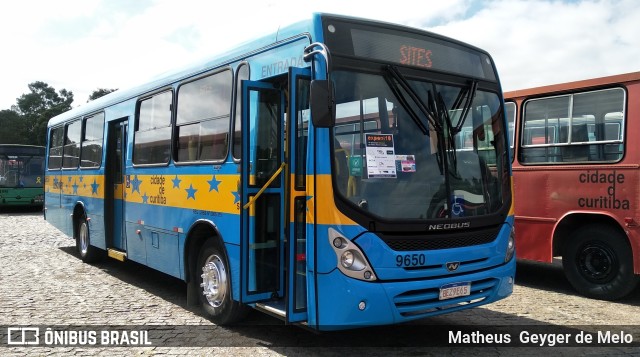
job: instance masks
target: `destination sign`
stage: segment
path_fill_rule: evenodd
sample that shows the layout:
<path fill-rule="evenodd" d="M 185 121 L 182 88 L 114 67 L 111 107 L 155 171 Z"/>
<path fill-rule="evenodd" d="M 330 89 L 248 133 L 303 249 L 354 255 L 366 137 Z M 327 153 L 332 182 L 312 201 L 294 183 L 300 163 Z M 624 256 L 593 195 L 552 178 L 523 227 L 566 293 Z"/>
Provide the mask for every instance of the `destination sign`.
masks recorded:
<path fill-rule="evenodd" d="M 494 80 L 495 78 L 489 57 L 481 52 L 473 51 L 457 45 L 426 37 L 422 38 L 417 38 L 410 36 L 404 36 L 388 33 L 382 33 L 356 29 L 351 30 L 354 51 L 354 55 L 406 65 L 427 68 L 487 79 Z"/>
<path fill-rule="evenodd" d="M 439 36 L 411 29 L 406 29 L 383 26 L 376 27 L 361 23 L 328 18 L 325 22 L 325 30 L 326 42 L 333 55 L 353 56 L 427 69 L 452 73 L 494 81 L 496 80 L 493 64 L 489 56 L 484 52 L 473 47 L 465 45 L 456 41 L 449 41 Z"/>

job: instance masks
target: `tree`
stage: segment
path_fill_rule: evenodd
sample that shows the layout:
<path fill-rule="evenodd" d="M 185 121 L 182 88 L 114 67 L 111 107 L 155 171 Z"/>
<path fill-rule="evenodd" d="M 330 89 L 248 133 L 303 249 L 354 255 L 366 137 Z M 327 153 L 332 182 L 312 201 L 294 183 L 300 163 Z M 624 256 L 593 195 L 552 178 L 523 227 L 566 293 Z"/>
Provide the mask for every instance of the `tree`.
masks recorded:
<path fill-rule="evenodd" d="M 28 85 L 31 92 L 23 95 L 17 99 L 17 109 L 25 124 L 25 133 L 30 140 L 29 144 L 38 145 L 45 145 L 46 141 L 46 133 L 47 123 L 49 119 L 70 109 L 73 101 L 73 92 L 63 89 L 56 93 L 54 88 L 43 82 L 37 81 Z"/>
<path fill-rule="evenodd" d="M 97 99 L 108 94 L 117 90 L 118 89 L 97 88 L 99 89 L 94 90 L 89 97 L 87 102 Z"/>
<path fill-rule="evenodd" d="M 27 144 L 31 142 L 25 134 L 26 130 L 25 123 L 21 116 L 16 111 L 10 110 L 2 110 L 0 113 L 0 144 Z"/>

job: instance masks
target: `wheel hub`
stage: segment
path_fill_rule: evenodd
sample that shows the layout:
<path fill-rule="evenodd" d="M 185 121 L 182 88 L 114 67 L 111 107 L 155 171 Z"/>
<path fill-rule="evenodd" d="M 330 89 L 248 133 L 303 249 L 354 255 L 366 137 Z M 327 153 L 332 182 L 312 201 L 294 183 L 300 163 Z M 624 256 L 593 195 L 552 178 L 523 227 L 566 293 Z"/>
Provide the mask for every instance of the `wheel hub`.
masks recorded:
<path fill-rule="evenodd" d="M 80 246 L 80 252 L 83 256 L 87 254 L 89 242 L 88 241 L 88 229 L 86 223 L 82 223 L 80 226 L 79 234 Z"/>
<path fill-rule="evenodd" d="M 208 258 L 202 268 L 202 276 L 201 274 L 202 281 L 201 285 L 203 294 L 211 306 L 216 308 L 220 307 L 223 303 L 227 292 L 226 271 L 225 267 L 222 261 L 219 257 L 214 255 Z"/>
<path fill-rule="evenodd" d="M 616 257 L 609 247 L 599 244 L 592 243 L 585 246 L 580 252 L 578 257 L 578 261 L 581 273 L 591 282 L 602 283 L 610 281 L 615 275 L 617 263 Z"/>

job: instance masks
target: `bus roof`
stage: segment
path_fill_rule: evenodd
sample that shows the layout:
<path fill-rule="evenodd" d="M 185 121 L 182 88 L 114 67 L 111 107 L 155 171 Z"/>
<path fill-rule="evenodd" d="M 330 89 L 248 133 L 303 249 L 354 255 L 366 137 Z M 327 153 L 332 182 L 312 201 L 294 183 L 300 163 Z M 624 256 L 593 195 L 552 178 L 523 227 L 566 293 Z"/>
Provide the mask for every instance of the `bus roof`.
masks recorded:
<path fill-rule="evenodd" d="M 311 35 L 314 22 L 323 14 L 313 14 L 313 19 L 304 20 L 279 29 L 271 34 L 241 44 L 226 52 L 198 60 L 188 65 L 159 74 L 142 84 L 128 88 L 115 91 L 88 103 L 79 106 L 50 119 L 48 126 L 53 126 L 70 119 L 92 113 L 106 107 L 126 101 L 144 94 L 149 93 L 185 79 L 237 61 L 244 57 L 280 41 L 302 34 Z"/>
<path fill-rule="evenodd" d="M 640 72 L 633 72 L 629 73 L 576 81 L 531 88 L 511 91 L 503 93 L 505 100 L 514 99 L 522 97 L 534 96 L 542 94 L 546 94 L 566 91 L 584 88 L 592 88 L 619 83 L 640 81 Z"/>
<path fill-rule="evenodd" d="M 349 20 L 362 21 L 383 26 L 415 32 L 429 33 L 433 37 L 444 39 L 477 51 L 487 53 L 476 47 L 460 41 L 419 29 L 392 23 L 361 18 L 327 13 L 313 13 L 310 18 L 277 29 L 277 31 L 263 37 L 245 42 L 224 53 L 211 56 L 205 59 L 200 59 L 191 64 L 175 70 L 170 70 L 154 77 L 142 84 L 128 88 L 115 91 L 88 103 L 81 105 L 50 119 L 48 125 L 49 127 L 57 125 L 65 121 L 94 113 L 102 109 L 161 89 L 180 81 L 241 60 L 247 57 L 281 41 L 303 35 L 308 36 L 311 41 L 317 41 L 318 32 L 322 18 L 329 17 Z"/>

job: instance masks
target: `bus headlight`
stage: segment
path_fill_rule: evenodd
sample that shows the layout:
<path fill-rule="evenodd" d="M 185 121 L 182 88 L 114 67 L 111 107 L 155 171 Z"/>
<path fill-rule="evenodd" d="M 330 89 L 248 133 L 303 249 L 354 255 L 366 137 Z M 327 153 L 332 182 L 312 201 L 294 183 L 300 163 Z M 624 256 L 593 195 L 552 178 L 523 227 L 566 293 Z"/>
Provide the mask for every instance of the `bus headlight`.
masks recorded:
<path fill-rule="evenodd" d="M 353 251 L 345 251 L 343 254 L 342 252 L 341 261 L 342 266 L 348 269 L 352 267 L 354 262 L 354 256 L 352 252 Z"/>
<path fill-rule="evenodd" d="M 505 262 L 506 262 L 510 261 L 513 257 L 515 252 L 515 227 L 512 227 L 509 237 L 507 245 L 507 248 L 505 258 Z"/>
<path fill-rule="evenodd" d="M 364 255 L 358 246 L 342 236 L 342 235 L 332 228 L 329 228 L 329 242 L 335 253 L 337 258 L 337 267 L 341 272 L 350 277 L 361 280 L 369 281 L 373 281 L 377 279 L 370 265 L 367 261 Z"/>

